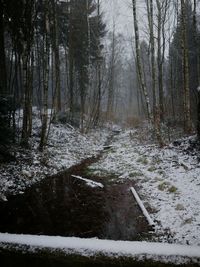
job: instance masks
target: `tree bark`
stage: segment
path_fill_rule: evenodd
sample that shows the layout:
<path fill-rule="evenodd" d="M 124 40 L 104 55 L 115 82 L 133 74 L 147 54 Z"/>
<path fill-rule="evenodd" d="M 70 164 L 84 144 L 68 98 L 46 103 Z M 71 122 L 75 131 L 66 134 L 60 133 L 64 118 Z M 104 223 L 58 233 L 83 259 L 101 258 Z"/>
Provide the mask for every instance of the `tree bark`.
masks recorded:
<path fill-rule="evenodd" d="M 163 69 L 162 54 L 161 39 L 162 23 L 165 23 L 163 22 L 162 21 L 162 10 L 161 5 L 159 0 L 156 0 L 158 13 L 157 16 L 157 23 L 158 27 L 157 32 L 157 56 L 158 74 L 158 81 L 159 97 L 159 101 L 160 117 L 162 123 L 164 119 L 164 105 L 163 86 Z"/>
<path fill-rule="evenodd" d="M 181 0 L 181 11 L 182 31 L 182 59 L 183 73 L 183 77 L 184 97 L 184 113 L 185 127 L 185 131 L 186 133 L 190 133 L 192 129 L 191 121 L 190 106 L 191 106 L 190 101 L 190 97 L 189 78 L 189 64 L 188 47 L 187 40 L 186 17 L 186 4 L 185 0 Z"/>
<path fill-rule="evenodd" d="M 73 40 L 73 36 L 72 38 L 73 32 L 73 1 L 71 1 L 71 7 L 69 13 L 69 100 L 70 118 L 71 122 L 73 122 L 74 116 L 74 55 Z"/>
<path fill-rule="evenodd" d="M 153 5 L 153 1 L 151 0 L 147 0 L 146 2 L 147 8 L 148 18 L 150 37 L 151 57 L 151 70 L 152 86 L 153 104 L 153 110 L 154 122 L 157 120 L 155 120 L 157 112 L 157 108 L 156 89 L 156 74 L 155 57 L 155 50 L 154 33 L 154 21 L 153 16 L 154 18 Z"/>
<path fill-rule="evenodd" d="M 137 17 L 136 0 L 132 0 L 133 8 L 134 27 L 135 37 L 136 56 L 136 61 L 138 72 L 139 80 L 141 88 L 145 97 L 146 106 L 147 108 L 148 118 L 151 123 L 153 122 L 152 112 L 151 109 L 150 102 L 147 90 L 145 83 L 144 78 L 142 71 L 142 68 L 140 54 L 140 48 L 139 41 L 140 43 L 139 36 L 139 31 Z"/>
<path fill-rule="evenodd" d="M 58 25 L 58 20 L 57 3 L 58 5 L 57 0 L 53 0 L 53 16 L 54 24 L 53 29 L 54 27 L 53 42 L 53 50 L 55 66 L 55 108 L 56 114 L 61 111 L 61 95 L 60 76 L 60 61 L 59 44 Z"/>
<path fill-rule="evenodd" d="M 6 95 L 8 94 L 7 81 L 6 61 L 5 50 L 4 30 L 4 26 L 3 11 L 3 4 L 2 0 L 0 0 L 0 94 L 2 95 Z"/>
<path fill-rule="evenodd" d="M 48 92 L 49 72 L 49 51 L 50 47 L 49 40 L 49 30 L 50 32 L 49 25 L 49 4 L 48 0 L 45 0 L 45 23 L 44 42 L 44 52 L 43 50 L 44 56 L 44 67 L 43 74 L 44 72 L 43 83 L 43 100 L 42 119 L 42 127 L 41 134 L 40 143 L 39 147 L 40 151 L 43 151 L 44 147 L 45 146 L 47 142 L 47 138 L 48 110 Z"/>
<path fill-rule="evenodd" d="M 109 75 L 108 92 L 107 108 L 106 115 L 107 119 L 109 119 L 112 115 L 113 111 L 114 97 L 114 82 L 115 64 L 115 41 L 116 43 L 115 36 L 115 29 L 113 29 L 112 40 L 112 47 L 110 63 L 109 70 Z"/>

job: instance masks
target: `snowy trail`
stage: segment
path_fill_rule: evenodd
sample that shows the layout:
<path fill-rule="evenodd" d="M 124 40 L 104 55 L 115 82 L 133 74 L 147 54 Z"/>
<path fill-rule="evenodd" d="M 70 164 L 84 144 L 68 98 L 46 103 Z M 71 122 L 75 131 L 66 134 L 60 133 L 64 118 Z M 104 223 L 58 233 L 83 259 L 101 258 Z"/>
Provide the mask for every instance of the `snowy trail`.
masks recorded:
<path fill-rule="evenodd" d="M 184 262 L 186 259 L 191 261 L 200 260 L 200 251 L 199 247 L 183 245 L 177 245 L 161 243 L 136 242 L 126 241 L 98 240 L 100 239 L 84 239 L 72 237 L 46 236 L 21 235 L 11 234 L 6 234 L 0 233 L 0 247 L 6 247 L 6 244 L 11 244 L 15 247 L 19 246 L 19 251 L 21 245 L 30 246 L 29 252 L 30 251 L 34 252 L 34 248 L 46 248 L 51 250 L 60 249 L 68 254 L 77 254 L 88 257 L 96 255 L 100 253 L 107 257 L 121 257 L 119 256 L 135 258 L 139 260 L 145 257 L 148 259 L 159 259 L 159 261 L 170 262 L 172 258 L 173 260 L 176 264 Z M 174 261 L 175 257 L 177 261 Z"/>

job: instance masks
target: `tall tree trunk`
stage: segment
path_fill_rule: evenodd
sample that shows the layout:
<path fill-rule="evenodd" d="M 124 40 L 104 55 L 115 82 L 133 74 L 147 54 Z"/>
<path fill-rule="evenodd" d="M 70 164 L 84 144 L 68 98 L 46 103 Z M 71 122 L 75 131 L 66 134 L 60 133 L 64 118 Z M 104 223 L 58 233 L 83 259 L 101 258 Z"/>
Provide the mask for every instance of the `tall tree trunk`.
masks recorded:
<path fill-rule="evenodd" d="M 193 5 L 194 5 L 193 16 L 193 21 L 195 37 L 195 42 L 197 58 L 197 71 L 198 81 L 197 96 L 198 100 L 197 109 L 197 134 L 199 142 L 200 140 L 200 55 L 199 40 L 197 30 L 197 4 L 196 0 L 194 0 Z"/>
<path fill-rule="evenodd" d="M 185 127 L 185 131 L 186 133 L 190 133 L 192 129 L 191 121 L 190 98 L 189 78 L 189 58 L 188 51 L 187 36 L 186 19 L 187 21 L 186 14 L 186 4 L 185 0 L 181 0 L 181 10 L 182 30 L 182 56 L 183 76 L 184 96 L 184 111 Z"/>
<path fill-rule="evenodd" d="M 164 104 L 163 87 L 163 70 L 162 51 L 162 47 L 161 43 L 162 35 L 161 33 L 162 29 L 162 23 L 165 23 L 163 22 L 162 21 L 162 9 L 161 5 L 160 0 L 156 0 L 158 13 L 157 16 L 157 37 L 157 57 L 158 75 L 158 80 L 159 96 L 159 100 L 160 118 L 162 123 L 164 119 Z"/>
<path fill-rule="evenodd" d="M 25 24 L 22 29 L 24 37 L 23 42 L 23 52 L 22 56 L 23 70 L 23 84 L 24 96 L 23 100 L 24 104 L 23 111 L 23 117 L 22 136 L 21 141 L 22 145 L 27 146 L 28 146 L 28 140 L 31 133 L 32 127 L 32 89 L 33 89 L 32 85 L 33 81 L 32 76 L 32 69 L 31 65 L 32 59 L 32 50 L 34 35 L 34 26 L 35 12 L 35 8 L 34 1 L 25 1 L 24 12 L 24 18 Z"/>
<path fill-rule="evenodd" d="M 109 69 L 110 67 L 109 74 L 108 91 L 107 109 L 106 114 L 107 118 L 111 118 L 109 117 L 112 116 L 114 103 L 114 84 L 115 66 L 115 52 L 116 54 L 115 47 L 116 49 L 115 44 L 116 40 L 115 39 L 115 29 L 113 29 L 112 42 L 112 47 L 110 63 Z"/>
<path fill-rule="evenodd" d="M 134 27 L 135 34 L 135 38 L 136 56 L 136 61 L 138 72 L 139 80 L 141 88 L 145 97 L 146 106 L 147 108 L 148 118 L 151 123 L 153 122 L 152 112 L 151 109 L 150 102 L 147 90 L 144 79 L 144 76 L 142 71 L 142 67 L 140 53 L 140 48 L 139 31 L 137 17 L 136 0 L 132 0 L 133 8 Z"/>
<path fill-rule="evenodd" d="M 150 36 L 151 57 L 151 67 L 152 85 L 153 105 L 153 109 L 154 123 L 156 119 L 157 109 L 156 89 L 156 74 L 155 57 L 155 50 L 154 33 L 154 18 L 153 5 L 153 1 L 151 0 L 147 0 L 146 4 L 147 4 L 148 19 Z"/>
<path fill-rule="evenodd" d="M 101 90 L 102 92 L 101 79 L 101 64 L 100 60 L 101 56 L 100 45 L 100 41 L 99 39 L 98 48 L 98 53 L 97 70 L 97 74 L 98 90 L 98 96 L 97 109 L 95 121 L 95 125 L 97 125 L 100 119 L 100 115 L 101 101 L 102 94 Z M 98 23 L 97 21 L 98 29 L 98 35 L 100 36 L 99 26 L 100 20 L 100 1 L 98 0 L 97 3 L 97 15 Z"/>
<path fill-rule="evenodd" d="M 23 96 L 24 94 L 23 101 L 23 116 L 22 133 L 21 144 L 26 147 L 27 145 L 28 147 L 28 138 L 29 140 L 28 127 L 29 109 L 29 79 L 29 60 L 28 50 L 26 42 L 24 44 L 24 50 L 22 58 L 23 70 Z"/>
<path fill-rule="evenodd" d="M 53 0 L 53 9 L 54 29 L 53 42 L 54 46 L 53 47 L 55 67 L 55 109 L 56 113 L 60 112 L 61 110 L 61 95 L 60 76 L 60 59 L 59 46 L 59 42 L 58 23 L 58 19 L 57 4 L 58 6 L 57 0 Z"/>
<path fill-rule="evenodd" d="M 32 131 L 32 114 L 33 98 L 33 83 L 34 67 L 34 54 L 32 50 L 30 63 L 29 70 L 29 76 L 30 74 L 29 81 L 29 108 L 28 125 L 28 136 L 31 137 Z"/>
<path fill-rule="evenodd" d="M 49 21 L 49 1 L 47 0 L 45 0 L 45 23 L 44 42 L 44 49 L 43 54 L 44 58 L 44 62 L 43 69 L 44 67 L 43 74 L 44 72 L 43 83 L 43 99 L 42 118 L 42 126 L 40 142 L 39 148 L 41 151 L 43 150 L 45 145 L 46 145 L 47 140 L 47 136 L 48 116 L 48 92 L 49 72 L 49 51 L 50 47 L 49 42 L 49 30 L 50 32 L 49 26 L 50 28 Z"/>
<path fill-rule="evenodd" d="M 69 100 L 70 118 L 70 119 L 73 124 L 74 116 L 74 57 L 73 40 L 73 36 L 72 38 L 73 32 L 73 8 L 72 10 L 73 1 L 71 1 L 71 6 L 69 14 L 69 55 L 68 53 L 69 57 Z"/>
<path fill-rule="evenodd" d="M 5 48 L 4 31 L 4 26 L 3 9 L 3 4 L 2 0 L 0 0 L 0 95 L 6 95 L 8 94 L 7 81 L 6 61 L 5 52 Z"/>

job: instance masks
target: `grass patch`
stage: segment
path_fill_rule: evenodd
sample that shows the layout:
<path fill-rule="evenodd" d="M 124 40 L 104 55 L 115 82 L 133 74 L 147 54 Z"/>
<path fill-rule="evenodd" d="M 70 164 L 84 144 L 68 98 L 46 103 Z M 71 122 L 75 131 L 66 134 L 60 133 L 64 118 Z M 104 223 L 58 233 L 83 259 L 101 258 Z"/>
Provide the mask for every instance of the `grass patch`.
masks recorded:
<path fill-rule="evenodd" d="M 139 176 L 143 176 L 142 172 L 138 171 L 134 171 L 136 172 L 132 172 L 128 175 L 132 178 L 134 178 Z"/>
<path fill-rule="evenodd" d="M 142 163 L 144 165 L 148 165 L 149 161 L 148 160 L 144 155 L 143 157 L 139 157 L 137 160 L 138 163 Z"/>
<path fill-rule="evenodd" d="M 181 204 L 177 204 L 176 209 L 177 211 L 181 211 L 185 209 L 183 205 Z"/>
<path fill-rule="evenodd" d="M 191 218 L 189 218 L 185 220 L 183 224 L 183 225 L 190 224 L 192 223 L 193 219 Z"/>
<path fill-rule="evenodd" d="M 168 182 L 165 181 L 163 182 L 162 183 L 158 185 L 158 189 L 161 191 L 168 191 L 170 193 L 176 193 L 178 189 L 176 188 L 178 187 L 173 186 Z"/>
<path fill-rule="evenodd" d="M 89 168 L 86 168 L 83 173 L 84 173 L 84 176 L 90 177 L 95 174 L 95 171 L 97 171 Z"/>
<path fill-rule="evenodd" d="M 148 168 L 149 173 L 150 172 L 153 172 L 157 170 L 158 169 L 154 166 L 152 166 Z"/>
<path fill-rule="evenodd" d="M 174 186 L 171 186 L 168 190 L 168 192 L 172 193 L 176 193 L 178 189 Z"/>
<path fill-rule="evenodd" d="M 162 170 L 159 170 L 158 173 L 160 175 L 164 175 L 166 173 Z"/>
<path fill-rule="evenodd" d="M 158 185 L 158 189 L 161 191 L 164 191 L 168 189 L 170 184 L 169 182 L 164 182 L 166 181 L 162 182 L 162 183 Z"/>

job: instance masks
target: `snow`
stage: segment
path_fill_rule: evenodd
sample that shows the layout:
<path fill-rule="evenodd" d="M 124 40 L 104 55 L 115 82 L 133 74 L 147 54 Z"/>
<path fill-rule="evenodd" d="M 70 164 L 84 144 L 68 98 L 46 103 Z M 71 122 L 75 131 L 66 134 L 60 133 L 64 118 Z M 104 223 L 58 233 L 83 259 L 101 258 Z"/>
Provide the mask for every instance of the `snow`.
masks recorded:
<path fill-rule="evenodd" d="M 6 247 L 7 244 L 11 244 L 18 247 L 19 250 L 21 245 L 30 246 L 30 251 L 34 252 L 34 248 L 46 248 L 54 250 L 60 249 L 68 254 L 78 254 L 89 257 L 101 254 L 101 255 L 113 258 L 123 256 L 127 257 L 131 257 L 138 260 L 150 259 L 157 260 L 164 262 L 168 262 L 172 261 L 177 264 L 189 261 L 190 262 L 194 262 L 200 260 L 200 251 L 199 247 L 183 245 L 176 245 L 172 244 L 140 242 L 123 241 L 101 240 L 93 238 L 94 239 L 84 239 L 72 237 L 46 236 L 20 235 L 0 233 L 0 247 Z"/>
<path fill-rule="evenodd" d="M 86 178 L 84 178 L 80 176 L 72 175 L 72 177 L 73 177 L 80 180 L 85 181 L 87 185 L 94 188 L 97 187 L 104 188 L 104 185 L 102 183 L 96 182 Z"/>
<path fill-rule="evenodd" d="M 135 189 L 132 187 L 130 189 L 139 206 L 143 213 L 143 214 L 146 218 L 150 226 L 153 226 L 154 224 L 154 223 L 146 209 L 143 204 Z"/>
<path fill-rule="evenodd" d="M 89 167 L 96 174 L 101 176 L 112 175 L 121 180 L 126 179 L 130 179 L 140 196 L 143 203 L 155 224 L 155 229 L 158 241 L 166 242 L 171 242 L 179 244 L 188 244 L 200 246 L 200 163 L 198 157 L 195 153 L 188 154 L 187 150 L 189 141 L 193 140 L 193 137 L 184 139 L 183 145 L 179 146 L 168 145 L 164 148 L 159 148 L 158 146 L 148 142 L 149 133 L 142 129 L 134 130 L 125 130 L 115 137 L 112 144 L 112 149 L 105 153 L 101 160 Z M 142 136 L 148 140 L 143 142 Z"/>

